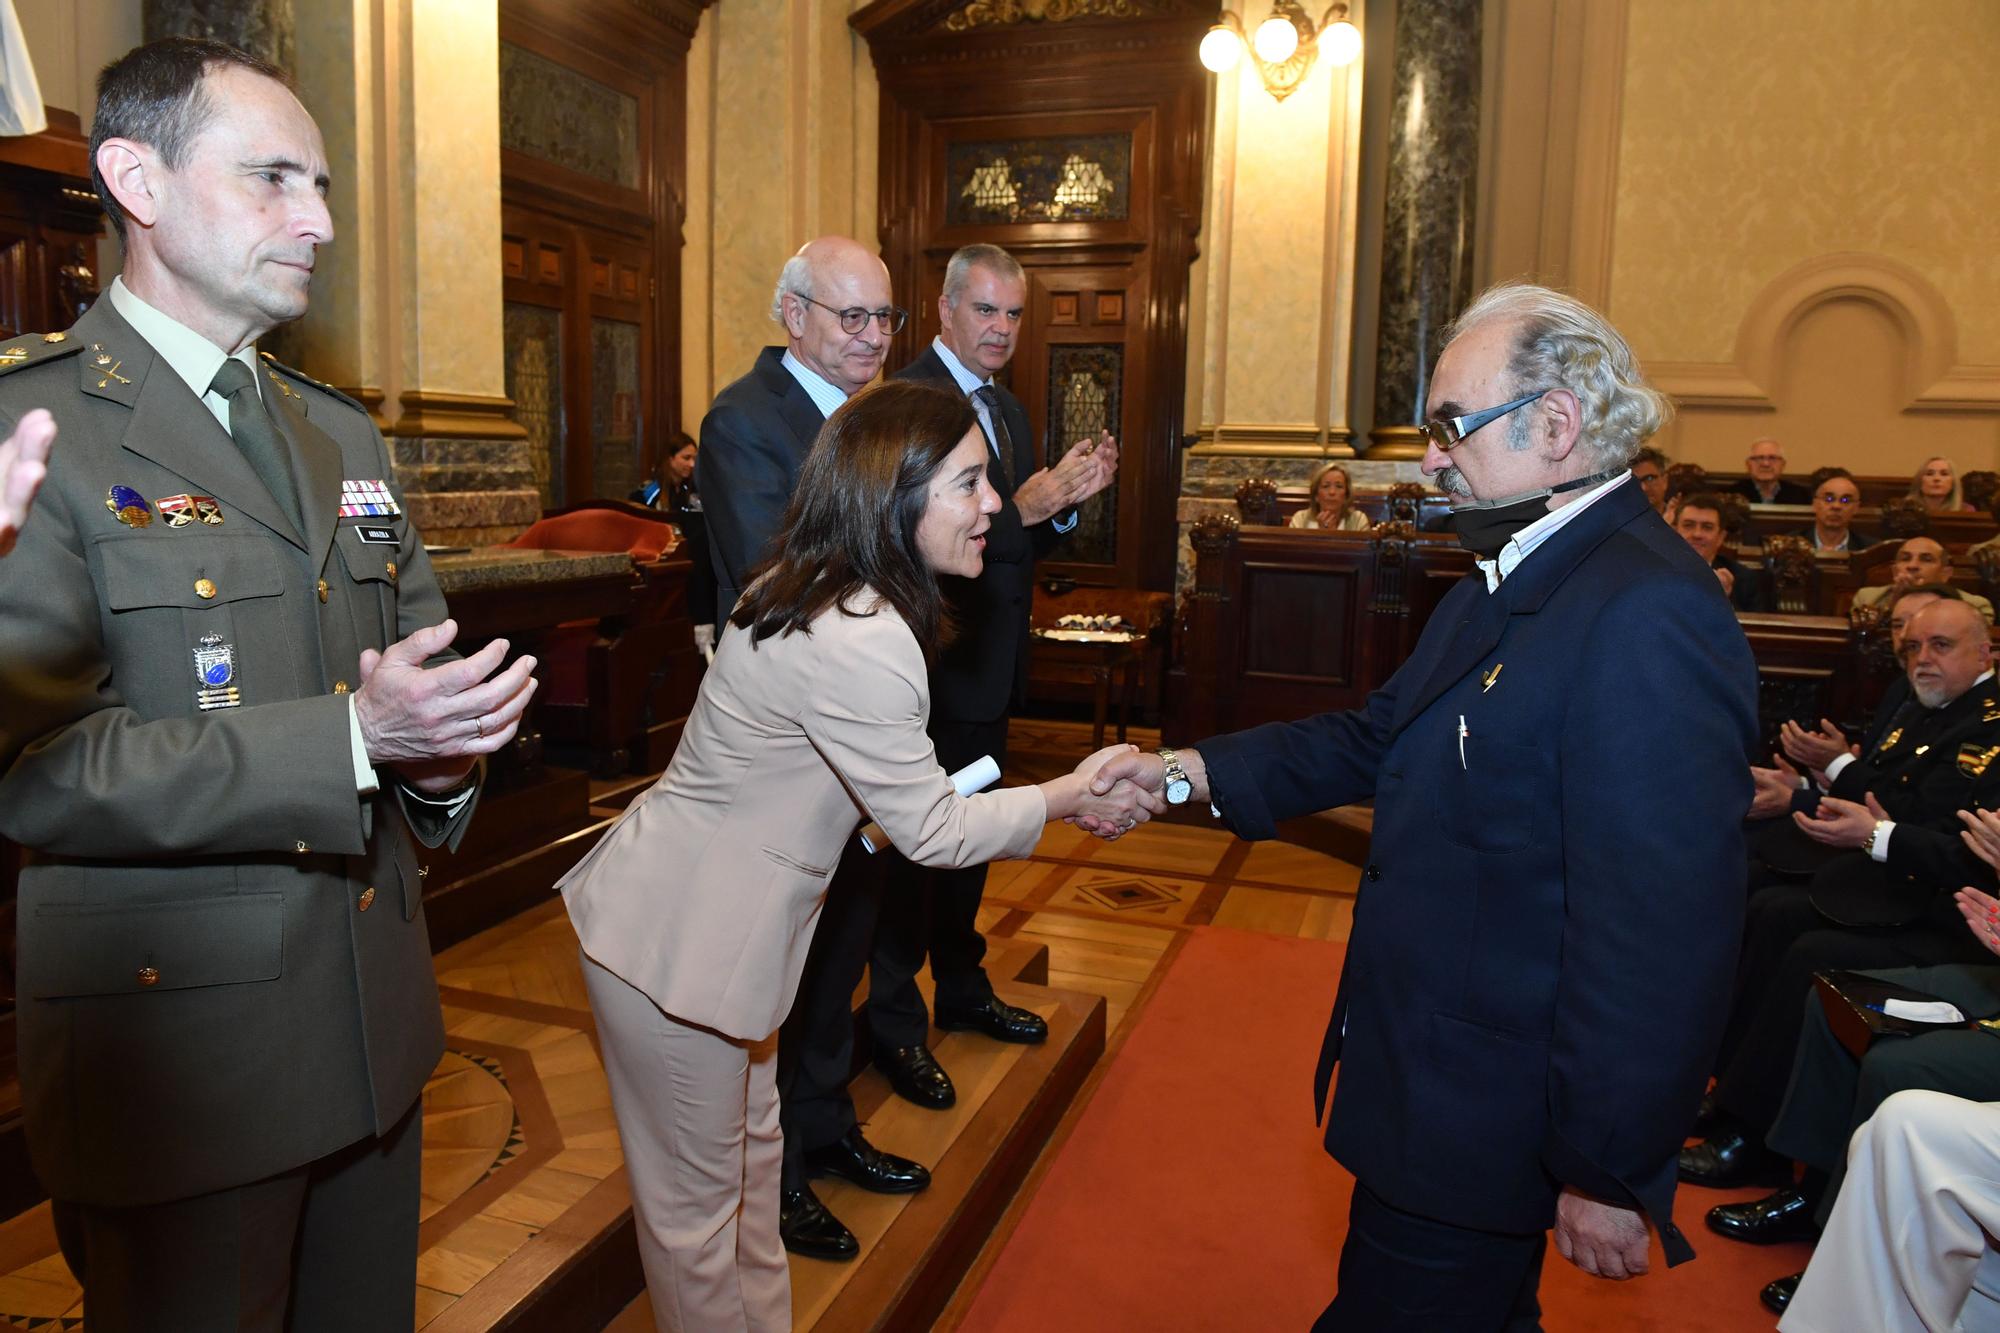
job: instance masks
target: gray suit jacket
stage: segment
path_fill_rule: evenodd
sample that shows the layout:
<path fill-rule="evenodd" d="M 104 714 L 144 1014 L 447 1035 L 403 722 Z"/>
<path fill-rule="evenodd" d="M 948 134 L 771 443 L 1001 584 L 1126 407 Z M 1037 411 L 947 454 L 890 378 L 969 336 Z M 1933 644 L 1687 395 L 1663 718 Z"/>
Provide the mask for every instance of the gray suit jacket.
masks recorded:
<path fill-rule="evenodd" d="M 442 1025 L 420 901 L 412 825 L 432 846 L 461 834 L 472 803 L 450 820 L 404 797 L 390 772 L 374 797 L 356 794 L 346 693 L 359 683 L 358 656 L 444 617 L 445 606 L 416 533 L 404 517 L 339 518 L 341 481 L 388 479 L 391 468 L 381 436 L 353 401 L 269 362 L 261 392 L 292 449 L 307 529 L 300 534 L 199 399 L 103 299 L 64 335 L 25 335 L 0 350 L 0 430 L 37 405 L 53 411 L 60 435 L 36 512 L 0 572 L 0 831 L 29 850 L 19 889 L 19 1042 L 27 1132 L 34 1169 L 55 1198 L 130 1206 L 190 1196 L 283 1172 L 393 1125 L 417 1098 L 442 1049 Z M 197 667 L 226 649 L 238 704 L 203 711 Z M 167 525 L 157 504 L 172 496 L 212 497 L 223 521 Z M 154 521 L 131 527 L 106 506 L 114 485 L 144 496 Z M 389 527 L 391 543 L 364 542 L 361 526 Z"/>

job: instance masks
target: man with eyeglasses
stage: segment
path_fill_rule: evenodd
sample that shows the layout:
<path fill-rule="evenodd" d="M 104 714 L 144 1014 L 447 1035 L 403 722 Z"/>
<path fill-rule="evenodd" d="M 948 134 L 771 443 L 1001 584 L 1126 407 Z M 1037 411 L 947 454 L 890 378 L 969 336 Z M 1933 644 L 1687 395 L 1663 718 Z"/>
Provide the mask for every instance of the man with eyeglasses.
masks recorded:
<path fill-rule="evenodd" d="M 1669 459 L 1659 450 L 1650 446 L 1641 449 L 1634 458 L 1631 467 L 1634 482 L 1638 485 L 1656 511 L 1664 512 L 1667 498 Z"/>
<path fill-rule="evenodd" d="M 902 329 L 908 314 L 893 304 L 889 272 L 875 253 L 848 237 L 826 236 L 807 243 L 783 267 L 771 299 L 770 318 L 785 330 L 786 345 L 763 348 L 749 372 L 719 392 L 702 424 L 696 470 L 717 581 L 717 635 L 780 528 L 804 459 L 828 415 L 879 375 L 890 337 Z M 780 1234 L 790 1252 L 819 1259 L 850 1260 L 859 1253 L 858 1241 L 810 1188 L 814 1176 L 836 1175 L 872 1192 L 901 1195 L 926 1189 L 930 1178 L 924 1165 L 876 1149 L 863 1136 L 847 1084 L 853 1060 L 851 998 L 866 966 L 885 877 L 882 863 L 851 842 L 834 874 L 793 1007 L 779 1034 L 778 1076 L 784 1149 L 780 1207 Z"/>
<path fill-rule="evenodd" d="M 1814 523 L 1795 534 L 1812 541 L 1816 554 L 1835 554 L 1861 550 L 1871 543 L 1867 535 L 1853 527 L 1852 520 L 1860 501 L 1860 490 L 1850 474 L 1843 469 L 1834 469 L 1822 479 L 1812 497 Z"/>
<path fill-rule="evenodd" d="M 928 726 L 941 765 L 954 772 L 986 756 L 1005 763 L 1009 712 L 1025 694 L 1035 561 L 1052 553 L 1078 522 L 1077 506 L 1110 486 L 1118 464 L 1117 444 L 1108 431 L 1077 442 L 1045 468 L 1023 403 L 995 378 L 1013 359 L 1027 305 L 1027 279 L 1019 262 L 997 245 L 977 244 L 961 248 L 948 260 L 938 304 L 940 328 L 927 350 L 895 377 L 933 383 L 971 398 L 989 447 L 988 476 L 1003 504 L 988 532 L 983 569 L 975 579 L 944 578 L 956 633 L 931 670 L 931 711 Z M 870 962 L 868 1014 L 878 1066 L 899 1096 L 932 1110 L 955 1104 L 955 1086 L 927 1044 L 932 1017 L 915 980 L 928 959 L 933 979 L 935 1024 L 942 1030 L 972 1030 L 1002 1042 L 1036 1044 L 1048 1036 L 1042 1016 L 999 999 L 981 965 L 986 946 L 976 924 L 987 867 L 938 870 L 895 859 Z"/>
<path fill-rule="evenodd" d="M 1455 531 L 1479 563 L 1441 602 L 1402 668 L 1360 708 L 1107 762 L 1093 785 L 1128 777 L 1178 803 L 1208 805 L 1243 838 L 1273 838 L 1280 821 L 1373 797 L 1374 835 L 1316 1083 L 1322 1104 L 1339 1064 L 1325 1144 L 1357 1177 L 1336 1298 L 1314 1327 L 1322 1331 L 1536 1327 L 1545 1233 L 1584 1272 L 1619 1280 L 1647 1271 L 1649 1220 L 1674 1264 L 1693 1255 L 1671 1218 L 1677 1153 L 1704 1086 L 1735 966 L 1745 872 L 1740 826 L 1752 793 L 1744 762 L 1756 734 L 1756 670 L 1746 641 L 1706 564 L 1654 514 L 1627 465 L 1668 412 L 1619 333 L 1591 308 L 1548 288 L 1508 284 L 1477 297 L 1452 330 L 1429 385 L 1423 469 L 1455 502 Z M 1672 700 L 1674 726 L 1632 726 L 1633 699 Z"/>
<path fill-rule="evenodd" d="M 1785 480 L 1782 475 L 1786 460 L 1781 445 L 1775 440 L 1764 439 L 1754 442 L 1746 459 L 1748 477 L 1731 489 L 1745 496 L 1754 504 L 1804 505 L 1811 501 L 1812 496 L 1805 488 Z"/>

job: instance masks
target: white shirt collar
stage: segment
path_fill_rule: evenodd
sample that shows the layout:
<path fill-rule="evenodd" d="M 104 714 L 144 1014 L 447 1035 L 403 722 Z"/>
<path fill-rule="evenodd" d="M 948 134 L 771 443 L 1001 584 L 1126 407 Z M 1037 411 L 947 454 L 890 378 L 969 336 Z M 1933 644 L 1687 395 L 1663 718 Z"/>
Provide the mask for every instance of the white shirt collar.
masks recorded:
<path fill-rule="evenodd" d="M 1486 577 L 1489 593 L 1495 591 L 1503 580 L 1514 572 L 1531 553 L 1565 525 L 1615 490 L 1631 476 L 1628 468 L 1609 481 L 1585 493 L 1583 497 L 1534 521 L 1513 536 L 1493 560 L 1480 559 L 1475 562 Z"/>
<path fill-rule="evenodd" d="M 966 367 L 944 342 L 940 336 L 934 336 L 932 346 L 943 363 L 963 392 L 969 396 L 977 389 L 992 384 L 991 376 L 982 378 Z"/>
<path fill-rule="evenodd" d="M 187 384 L 198 399 L 207 396 L 216 373 L 230 356 L 213 342 L 132 293 L 119 276 L 114 278 L 108 294 L 115 310 Z M 252 372 L 254 384 L 259 378 L 254 343 L 233 354 Z"/>
<path fill-rule="evenodd" d="M 788 347 L 780 361 L 783 366 L 806 391 L 823 417 L 830 417 L 847 399 L 849 395 L 803 363 Z"/>

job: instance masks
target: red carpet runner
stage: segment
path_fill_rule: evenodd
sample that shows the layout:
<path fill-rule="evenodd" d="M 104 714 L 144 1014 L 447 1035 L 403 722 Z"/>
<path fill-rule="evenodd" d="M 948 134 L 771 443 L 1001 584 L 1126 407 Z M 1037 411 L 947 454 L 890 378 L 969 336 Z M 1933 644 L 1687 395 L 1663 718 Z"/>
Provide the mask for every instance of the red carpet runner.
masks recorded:
<path fill-rule="evenodd" d="M 1345 946 L 1207 926 L 1190 937 L 1054 1162 L 960 1327 L 967 1333 L 1158 1333 L 1163 1330 L 1305 1330 L 1332 1294 L 1351 1180 L 1323 1151 L 1311 1113 L 1311 1076 Z M 1726 1242 L 1700 1225 L 1705 1208 L 1757 1192 L 1722 1193 L 1683 1188 L 1676 1215 L 1701 1257 L 1669 1273 L 1655 1248 L 1653 1274 L 1623 1285 L 1588 1278 L 1551 1252 L 1541 1295 L 1549 1333 L 1729 1333 L 1774 1327 L 1755 1297 L 1764 1281 L 1802 1268 L 1810 1251 L 1800 1244 L 1761 1249 Z"/>

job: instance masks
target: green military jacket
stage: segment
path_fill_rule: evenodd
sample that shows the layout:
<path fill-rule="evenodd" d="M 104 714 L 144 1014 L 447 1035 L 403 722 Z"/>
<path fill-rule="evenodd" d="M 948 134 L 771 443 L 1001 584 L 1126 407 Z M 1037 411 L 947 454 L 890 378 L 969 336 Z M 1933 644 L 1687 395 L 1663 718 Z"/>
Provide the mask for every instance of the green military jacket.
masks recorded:
<path fill-rule="evenodd" d="M 66 332 L 0 341 L 0 431 L 34 407 L 48 407 L 60 428 L 47 480 L 12 555 L 0 561 L 0 832 L 28 849 L 18 901 L 19 1060 L 30 1157 L 55 1198 L 118 1207 L 185 1197 L 286 1171 L 393 1125 L 417 1099 L 442 1050 L 442 1022 L 420 899 L 413 830 L 432 846 L 461 837 L 473 801 L 449 817 L 411 798 L 385 769 L 378 794 L 359 796 L 351 753 L 348 691 L 359 686 L 359 656 L 445 618 L 446 608 L 416 531 L 404 516 L 341 516 L 344 481 L 387 481 L 392 471 L 382 437 L 356 403 L 275 363 L 265 362 L 264 401 L 292 449 L 306 529 L 300 533 L 202 402 L 104 298 Z"/>

